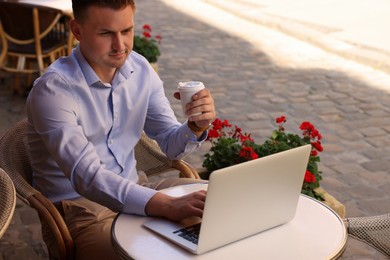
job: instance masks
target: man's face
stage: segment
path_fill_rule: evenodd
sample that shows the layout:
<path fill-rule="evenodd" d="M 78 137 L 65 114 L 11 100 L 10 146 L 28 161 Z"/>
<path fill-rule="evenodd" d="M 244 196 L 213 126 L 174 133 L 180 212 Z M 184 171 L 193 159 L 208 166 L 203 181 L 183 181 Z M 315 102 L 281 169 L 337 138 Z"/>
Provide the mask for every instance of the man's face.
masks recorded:
<path fill-rule="evenodd" d="M 130 53 L 133 47 L 134 27 L 134 11 L 130 5 L 125 8 L 120 10 L 116 10 L 94 6 L 88 8 L 86 16 L 82 22 L 73 21 L 71 25 L 76 38 L 79 42 L 82 53 L 90 65 L 101 79 L 107 82 L 111 80 L 114 74 L 116 69 L 121 67 Z"/>

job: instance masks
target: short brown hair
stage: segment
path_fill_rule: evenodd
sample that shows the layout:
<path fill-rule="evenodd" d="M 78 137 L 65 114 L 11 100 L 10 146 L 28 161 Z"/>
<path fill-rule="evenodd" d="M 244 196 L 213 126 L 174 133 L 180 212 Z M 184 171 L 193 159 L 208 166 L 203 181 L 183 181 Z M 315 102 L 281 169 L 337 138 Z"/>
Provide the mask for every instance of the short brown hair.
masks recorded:
<path fill-rule="evenodd" d="M 129 4 L 135 11 L 135 1 L 133 0 L 72 0 L 72 4 L 73 14 L 76 20 L 82 21 L 85 16 L 85 13 L 88 7 L 93 6 L 106 7 L 111 8 L 115 10 L 119 10 L 128 6 Z"/>

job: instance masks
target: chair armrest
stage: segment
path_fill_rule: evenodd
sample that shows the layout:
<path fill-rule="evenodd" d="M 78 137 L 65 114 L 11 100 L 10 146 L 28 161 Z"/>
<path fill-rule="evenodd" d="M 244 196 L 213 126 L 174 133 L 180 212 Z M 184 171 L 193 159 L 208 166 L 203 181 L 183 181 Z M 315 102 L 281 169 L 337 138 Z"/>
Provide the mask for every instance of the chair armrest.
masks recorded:
<path fill-rule="evenodd" d="M 180 171 L 180 177 L 200 179 L 200 177 L 198 173 L 193 166 L 182 160 L 172 160 L 168 159 L 166 155 L 162 152 L 156 141 L 151 139 L 143 132 L 141 138 L 137 144 L 135 148 L 135 154 L 137 162 L 137 170 L 141 170 L 145 172 L 148 176 L 159 174 L 170 170 L 175 169 Z"/>
<path fill-rule="evenodd" d="M 64 259 L 74 259 L 74 247 L 73 240 L 67 227 L 61 215 L 57 209 L 51 201 L 50 201 L 39 192 L 27 198 L 29 204 L 32 208 L 36 209 L 40 217 L 49 227 L 57 243 L 60 254 L 59 255 L 64 257 Z"/>
<path fill-rule="evenodd" d="M 193 166 L 186 162 L 182 160 L 173 160 L 172 163 L 172 168 L 174 168 L 180 171 L 180 177 L 198 179 L 200 179 L 200 177 L 198 173 Z"/>
<path fill-rule="evenodd" d="M 349 235 L 373 247 L 388 257 L 390 257 L 390 213 L 381 215 L 374 216 L 349 218 L 343 220 L 345 224 Z"/>

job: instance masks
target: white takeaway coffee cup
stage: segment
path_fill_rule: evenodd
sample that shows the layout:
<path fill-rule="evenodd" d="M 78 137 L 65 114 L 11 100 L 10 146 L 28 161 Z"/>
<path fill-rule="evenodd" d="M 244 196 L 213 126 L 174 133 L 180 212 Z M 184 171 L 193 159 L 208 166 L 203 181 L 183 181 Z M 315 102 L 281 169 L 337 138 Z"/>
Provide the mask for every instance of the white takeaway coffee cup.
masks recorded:
<path fill-rule="evenodd" d="M 180 96 L 182 107 L 183 114 L 188 118 L 188 117 L 200 115 L 202 113 L 197 113 L 189 115 L 185 114 L 186 109 L 186 105 L 192 100 L 192 96 L 201 90 L 205 88 L 204 84 L 202 82 L 196 81 L 190 81 L 186 82 L 179 82 L 178 87 L 179 93 L 180 91 Z"/>

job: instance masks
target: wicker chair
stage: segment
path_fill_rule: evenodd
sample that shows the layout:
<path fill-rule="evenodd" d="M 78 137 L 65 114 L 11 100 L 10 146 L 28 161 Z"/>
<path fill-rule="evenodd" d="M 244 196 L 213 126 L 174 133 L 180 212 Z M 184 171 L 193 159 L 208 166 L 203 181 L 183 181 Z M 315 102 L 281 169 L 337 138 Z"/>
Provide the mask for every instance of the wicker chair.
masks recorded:
<path fill-rule="evenodd" d="M 4 170 L 0 168 L 0 238 L 2 237 L 9 225 L 13 216 L 14 210 L 15 210 L 16 200 L 16 192 L 13 184 L 11 180 Z"/>
<path fill-rule="evenodd" d="M 31 186 L 32 180 L 32 169 L 30 163 L 30 156 L 28 152 L 26 140 L 27 120 L 23 119 L 5 133 L 0 140 L 0 167 L 4 169 L 8 174 L 12 180 L 15 186 L 17 195 L 22 201 L 37 211 L 41 220 L 46 222 L 57 242 L 59 253 L 61 259 L 73 259 L 74 253 L 74 249 L 73 240 L 65 223 L 62 217 L 52 202 Z M 199 178 L 197 172 L 188 164 L 183 161 L 171 161 L 162 153 L 157 144 L 144 135 L 136 148 L 137 170 L 144 170 L 147 175 L 152 175 L 171 170 L 178 170 L 181 176 L 193 178 Z"/>
<path fill-rule="evenodd" d="M 200 179 L 198 172 L 188 163 L 182 160 L 168 160 L 165 154 L 161 150 L 156 141 L 153 140 L 147 137 L 145 133 L 143 133 L 140 140 L 136 146 L 135 151 L 137 162 L 137 169 L 145 172 L 148 176 L 152 176 L 156 175 L 175 169 L 179 170 L 180 177 Z"/>
<path fill-rule="evenodd" d="M 15 73 L 22 73 L 29 76 L 27 84 L 31 83 L 33 73 L 42 74 L 48 65 L 53 62 L 60 56 L 68 55 L 72 48 L 73 36 L 70 32 L 69 25 L 70 16 L 63 13 L 61 10 L 37 5 L 7 1 L 0 1 L 0 36 L 2 48 L 0 55 L 0 68 L 8 72 L 14 73 L 14 91 L 22 92 L 19 88 L 18 77 Z"/>
<path fill-rule="evenodd" d="M 381 215 L 368 217 L 363 217 L 349 218 L 345 219 L 345 224 L 347 228 L 349 236 L 357 239 L 371 246 L 390 258 L 390 214 L 385 214 Z"/>

